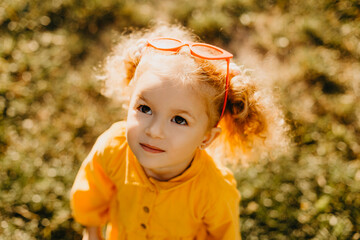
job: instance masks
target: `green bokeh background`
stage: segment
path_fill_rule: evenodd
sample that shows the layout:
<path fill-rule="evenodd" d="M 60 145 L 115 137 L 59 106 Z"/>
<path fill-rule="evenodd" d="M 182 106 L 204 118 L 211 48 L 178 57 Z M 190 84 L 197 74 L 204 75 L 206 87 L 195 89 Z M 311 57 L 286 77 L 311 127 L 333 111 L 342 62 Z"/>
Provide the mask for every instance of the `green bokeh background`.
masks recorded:
<path fill-rule="evenodd" d="M 160 19 L 170 22 L 178 22 L 193 29 L 204 41 L 220 46 L 234 53 L 238 63 L 255 69 L 255 74 L 268 79 L 275 91 L 290 127 L 291 151 L 272 160 L 264 159 L 253 165 L 234 169 L 242 197 L 241 210 L 241 232 L 243 239 L 360 239 L 360 60 L 360 2 L 356 0 L 207 0 L 166 0 L 162 1 L 150 0 L 78 0 L 1 0 L 0 5 L 0 239 L 81 239 L 82 227 L 71 218 L 69 206 L 69 191 L 80 164 L 89 151 L 97 136 L 115 122 L 125 117 L 121 107 L 100 94 L 101 84 L 95 79 L 93 69 L 109 52 L 119 32 L 148 26 L 151 21 Z"/>

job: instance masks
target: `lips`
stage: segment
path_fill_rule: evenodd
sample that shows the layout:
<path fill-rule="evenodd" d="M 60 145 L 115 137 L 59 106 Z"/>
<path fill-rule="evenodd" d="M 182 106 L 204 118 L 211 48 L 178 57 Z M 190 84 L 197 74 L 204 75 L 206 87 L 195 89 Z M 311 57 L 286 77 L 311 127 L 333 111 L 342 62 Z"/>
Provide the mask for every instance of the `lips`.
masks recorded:
<path fill-rule="evenodd" d="M 140 143 L 140 146 L 146 151 L 152 153 L 161 153 L 166 151 L 159 148 L 148 144 Z"/>

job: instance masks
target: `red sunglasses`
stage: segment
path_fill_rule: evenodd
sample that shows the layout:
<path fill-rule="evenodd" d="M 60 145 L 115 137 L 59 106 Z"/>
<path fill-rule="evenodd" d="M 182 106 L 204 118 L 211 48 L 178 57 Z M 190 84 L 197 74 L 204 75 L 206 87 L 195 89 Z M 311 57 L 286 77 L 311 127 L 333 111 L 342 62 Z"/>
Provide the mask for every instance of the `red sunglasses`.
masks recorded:
<path fill-rule="evenodd" d="M 226 87 L 225 85 L 225 97 L 221 115 L 219 121 L 223 117 L 227 101 L 229 82 L 229 70 L 230 60 L 233 56 L 232 54 L 222 49 L 212 45 L 203 43 L 199 43 L 184 41 L 178 40 L 180 39 L 160 37 L 158 38 L 147 40 L 147 45 L 159 50 L 177 52 L 184 46 L 188 46 L 192 55 L 203 59 L 210 60 L 226 60 L 227 62 Z"/>

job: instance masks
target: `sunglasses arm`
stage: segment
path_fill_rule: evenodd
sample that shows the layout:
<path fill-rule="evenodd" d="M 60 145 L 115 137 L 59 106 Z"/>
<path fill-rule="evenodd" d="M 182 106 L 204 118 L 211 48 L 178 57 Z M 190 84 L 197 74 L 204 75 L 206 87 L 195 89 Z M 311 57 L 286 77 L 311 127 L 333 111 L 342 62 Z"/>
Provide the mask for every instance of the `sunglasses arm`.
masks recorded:
<path fill-rule="evenodd" d="M 228 58 L 226 59 L 227 63 L 227 71 L 226 78 L 225 91 L 224 102 L 221 115 L 220 116 L 218 123 L 215 125 L 217 126 L 224 115 L 226 107 L 228 97 L 229 87 L 229 77 L 230 73 L 229 75 L 230 67 L 230 58 Z"/>

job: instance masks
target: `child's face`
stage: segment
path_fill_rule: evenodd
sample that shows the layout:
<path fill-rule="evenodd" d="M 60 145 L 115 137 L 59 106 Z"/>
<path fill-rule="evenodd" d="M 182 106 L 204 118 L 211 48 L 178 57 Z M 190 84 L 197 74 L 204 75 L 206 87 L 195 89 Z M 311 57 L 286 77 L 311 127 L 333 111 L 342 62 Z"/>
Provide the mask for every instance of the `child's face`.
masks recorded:
<path fill-rule="evenodd" d="M 185 84 L 180 83 L 177 79 L 169 77 L 165 77 L 156 73 L 152 69 L 148 69 L 138 77 L 131 98 L 127 120 L 127 139 L 130 147 L 147 174 L 161 180 L 165 180 L 180 174 L 190 163 L 194 156 L 196 150 L 204 141 L 208 141 L 210 137 L 208 129 L 208 116 L 206 112 L 206 105 L 203 99 L 190 87 Z"/>

